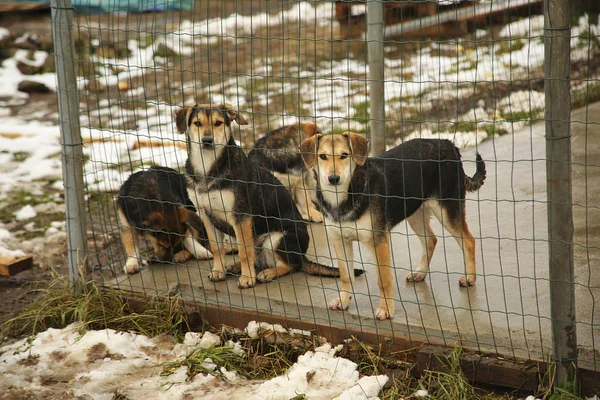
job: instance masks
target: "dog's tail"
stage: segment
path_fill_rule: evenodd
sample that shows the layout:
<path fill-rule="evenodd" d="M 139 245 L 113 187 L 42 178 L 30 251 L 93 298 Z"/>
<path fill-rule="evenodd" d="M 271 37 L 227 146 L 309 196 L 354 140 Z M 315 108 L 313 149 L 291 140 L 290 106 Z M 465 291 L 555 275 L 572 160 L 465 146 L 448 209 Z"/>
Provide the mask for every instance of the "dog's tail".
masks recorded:
<path fill-rule="evenodd" d="M 476 159 L 476 172 L 473 177 L 465 176 L 465 190 L 468 192 L 474 192 L 479 190 L 483 185 L 486 178 L 486 169 L 485 164 L 480 154 L 477 152 Z"/>
<path fill-rule="evenodd" d="M 340 273 L 339 269 L 334 267 L 328 266 L 309 260 L 305 257 L 303 257 L 303 269 L 307 274 L 325 277 L 339 277 Z M 365 270 L 356 268 L 354 270 L 354 276 L 361 276 Z"/>

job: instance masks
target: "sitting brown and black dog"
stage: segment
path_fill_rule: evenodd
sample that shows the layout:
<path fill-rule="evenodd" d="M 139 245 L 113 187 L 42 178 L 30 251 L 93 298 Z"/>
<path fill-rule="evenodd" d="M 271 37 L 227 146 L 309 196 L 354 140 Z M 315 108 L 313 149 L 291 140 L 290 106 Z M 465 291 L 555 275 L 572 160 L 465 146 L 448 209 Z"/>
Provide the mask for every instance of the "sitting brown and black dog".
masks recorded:
<path fill-rule="evenodd" d="M 173 169 L 153 166 L 149 169 L 132 174 L 121 187 L 117 202 L 121 236 L 127 256 L 124 272 L 130 274 L 140 271 L 140 255 L 135 239 L 140 236 L 145 237 L 153 246 L 155 260 L 182 263 L 194 257 L 198 259 L 212 259 L 212 253 L 205 248 L 208 244 L 206 230 L 187 193 L 185 177 Z"/>
<path fill-rule="evenodd" d="M 298 150 L 304 140 L 322 132 L 317 125 L 309 123 L 300 123 L 282 127 L 269 132 L 263 137 L 257 140 L 253 148 L 248 154 L 249 159 L 264 168 L 272 172 L 276 178 L 288 188 L 304 220 L 315 222 L 323 222 L 323 214 L 314 206 L 317 202 L 316 191 L 316 182 L 313 176 L 306 167 Z"/>

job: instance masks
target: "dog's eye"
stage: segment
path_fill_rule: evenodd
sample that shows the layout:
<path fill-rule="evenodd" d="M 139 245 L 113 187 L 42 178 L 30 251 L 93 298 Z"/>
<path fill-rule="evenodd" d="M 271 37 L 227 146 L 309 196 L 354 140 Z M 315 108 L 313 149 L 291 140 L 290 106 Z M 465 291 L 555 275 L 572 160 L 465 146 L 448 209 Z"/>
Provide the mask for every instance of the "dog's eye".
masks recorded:
<path fill-rule="evenodd" d="M 327 160 L 327 155 L 323 154 L 320 154 L 319 157 L 321 160 Z"/>
<path fill-rule="evenodd" d="M 340 157 L 342 160 L 347 158 L 349 155 L 348 153 L 342 153 Z"/>
<path fill-rule="evenodd" d="M 201 122 L 199 121 L 195 121 L 194 124 L 195 126 L 200 127 L 202 126 Z"/>
<path fill-rule="evenodd" d="M 218 127 L 222 125 L 222 121 L 216 121 L 214 125 L 216 127 Z"/>

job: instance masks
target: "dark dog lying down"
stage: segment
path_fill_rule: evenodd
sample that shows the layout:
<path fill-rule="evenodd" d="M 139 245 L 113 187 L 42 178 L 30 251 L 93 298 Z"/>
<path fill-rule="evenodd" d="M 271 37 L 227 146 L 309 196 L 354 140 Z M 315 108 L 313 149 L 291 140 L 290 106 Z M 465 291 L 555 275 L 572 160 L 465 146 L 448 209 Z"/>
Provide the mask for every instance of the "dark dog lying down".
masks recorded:
<path fill-rule="evenodd" d="M 121 188 L 117 202 L 118 206 L 118 214 L 121 230 L 121 236 L 127 255 L 127 261 L 124 267 L 125 272 L 131 274 L 138 272 L 140 268 L 139 261 L 140 256 L 135 237 L 143 236 L 151 243 L 154 249 L 154 256 L 157 260 L 171 262 L 182 263 L 193 257 L 197 259 L 207 259 L 212 258 L 212 253 L 205 248 L 208 244 L 206 231 L 199 217 L 193 204 L 188 197 L 184 176 L 172 169 L 164 167 L 152 167 L 148 170 L 141 171 L 131 175 Z"/>

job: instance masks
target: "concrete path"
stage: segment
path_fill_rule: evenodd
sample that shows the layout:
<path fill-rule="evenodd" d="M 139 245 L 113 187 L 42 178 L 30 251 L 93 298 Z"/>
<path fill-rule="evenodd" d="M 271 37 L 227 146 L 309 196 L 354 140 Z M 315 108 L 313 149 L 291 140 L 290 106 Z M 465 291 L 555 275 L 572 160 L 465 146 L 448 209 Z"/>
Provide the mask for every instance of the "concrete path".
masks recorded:
<path fill-rule="evenodd" d="M 347 312 L 328 311 L 327 302 L 336 296 L 338 283 L 335 279 L 314 277 L 299 273 L 242 292 L 237 287 L 237 279 L 231 276 L 227 282 L 211 283 L 207 278 L 209 267 L 207 262 L 190 262 L 188 266 L 154 265 L 131 277 L 121 277 L 112 283 L 125 290 L 144 291 L 151 294 L 177 291 L 199 304 L 217 304 L 225 308 L 234 307 L 283 315 L 322 325 L 333 325 L 451 345 L 460 341 L 465 348 L 535 359 L 549 357 L 551 347 L 550 300 L 549 296 L 544 123 L 526 128 L 514 135 L 506 135 L 480 145 L 478 150 L 486 162 L 488 177 L 482 189 L 467 198 L 468 225 L 477 239 L 477 285 L 468 289 L 459 288 L 458 281 L 465 262 L 455 240 L 434 221 L 432 225 L 440 240 L 433 258 L 431 272 L 425 282 L 414 284 L 405 282 L 405 275 L 418 264 L 421 253 L 418 237 L 403 223 L 393 233 L 393 255 L 396 272 L 396 312 L 392 321 L 376 322 L 372 315 L 378 302 L 377 274 L 372 257 L 364 247 L 355 245 L 355 257 L 368 272 L 357 279 L 353 303 Z M 581 165 L 573 166 L 576 237 L 577 312 L 579 344 L 588 369 L 600 364 L 600 342 L 600 311 L 593 304 L 600 296 L 600 230 L 598 222 L 600 198 L 600 126 L 596 124 L 573 123 L 573 160 L 582 164 L 588 151 L 587 169 Z M 313 225 L 310 256 L 322 263 L 332 264 L 333 252 L 321 225 Z M 475 149 L 463 150 L 466 173 L 473 175 Z M 589 107 L 589 121 L 600 121 L 600 103 Z M 586 121 L 585 109 L 573 112 L 573 120 Z"/>

